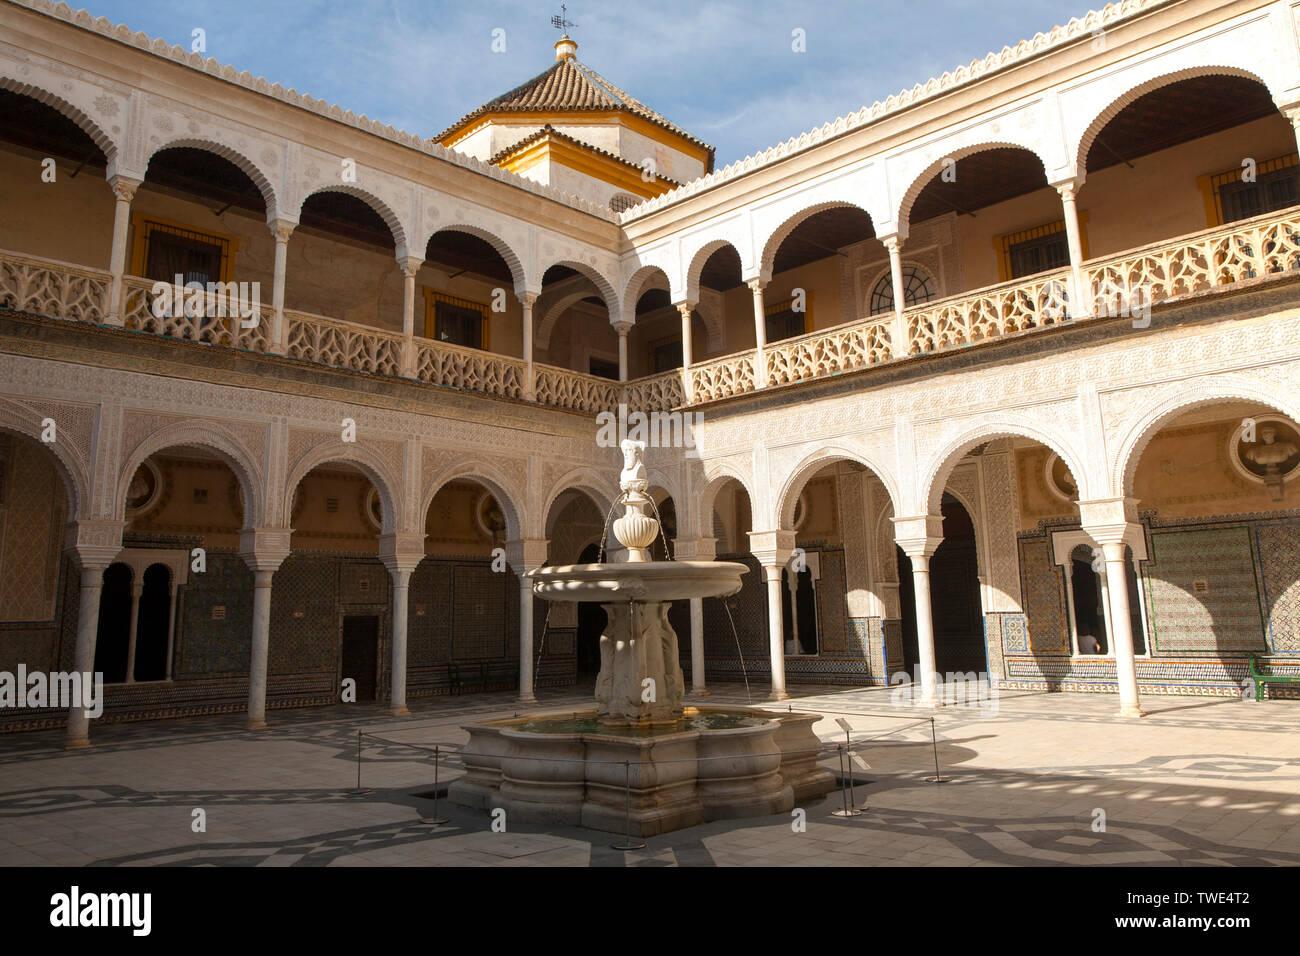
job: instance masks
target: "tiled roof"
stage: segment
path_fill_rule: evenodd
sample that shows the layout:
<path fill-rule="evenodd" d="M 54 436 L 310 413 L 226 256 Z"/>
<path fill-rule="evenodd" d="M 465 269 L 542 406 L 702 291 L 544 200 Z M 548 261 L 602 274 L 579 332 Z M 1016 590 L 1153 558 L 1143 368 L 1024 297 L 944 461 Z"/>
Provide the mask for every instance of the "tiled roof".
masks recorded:
<path fill-rule="evenodd" d="M 645 119 L 709 151 L 711 168 L 714 148 L 669 121 L 660 114 L 641 103 L 574 58 L 565 58 L 557 61 L 542 73 L 466 115 L 434 138 L 439 141 L 480 117 L 491 113 L 544 111 L 567 112 L 623 111 Z"/>
<path fill-rule="evenodd" d="M 557 130 L 551 124 L 546 124 L 533 133 L 499 151 L 487 161 L 496 166 L 505 158 L 548 136 L 567 142 L 585 150 L 615 161 L 639 172 L 643 170 L 643 167 L 609 151 L 600 148 Z M 654 174 L 658 180 L 677 186 L 683 185 L 679 182 L 661 174 Z"/>

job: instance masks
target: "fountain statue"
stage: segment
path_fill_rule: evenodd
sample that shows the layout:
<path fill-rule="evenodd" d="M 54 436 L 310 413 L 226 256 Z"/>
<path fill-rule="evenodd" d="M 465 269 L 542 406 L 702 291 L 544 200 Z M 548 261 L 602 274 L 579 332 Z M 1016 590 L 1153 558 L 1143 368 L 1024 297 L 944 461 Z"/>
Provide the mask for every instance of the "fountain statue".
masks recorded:
<path fill-rule="evenodd" d="M 619 501 L 625 513 L 612 523 L 614 536 L 628 552 L 625 561 L 541 568 L 531 573 L 534 593 L 547 601 L 599 601 L 609 619 L 600 641 L 600 670 L 596 681 L 594 710 L 576 714 L 540 714 L 466 726 L 471 739 L 463 752 L 466 774 L 449 787 L 454 802 L 486 809 L 505 808 L 513 819 L 623 830 L 630 814 L 634 831 L 645 836 L 716 818 L 787 812 L 796 801 L 825 793 L 835 785 L 833 775 L 818 766 L 820 744 L 812 729 L 820 715 L 733 707 L 686 708 L 677 636 L 667 617 L 673 601 L 735 594 L 748 567 L 734 562 L 653 560 L 649 550 L 660 533 L 660 521 L 645 512 L 655 509 L 643 460 L 644 442 L 624 441 Z"/>

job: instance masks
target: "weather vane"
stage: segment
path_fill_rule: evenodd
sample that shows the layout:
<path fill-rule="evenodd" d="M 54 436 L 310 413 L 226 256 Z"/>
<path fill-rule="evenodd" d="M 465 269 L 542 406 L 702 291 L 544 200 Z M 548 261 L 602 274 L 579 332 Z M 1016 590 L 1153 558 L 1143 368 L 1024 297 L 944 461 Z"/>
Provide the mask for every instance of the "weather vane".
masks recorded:
<path fill-rule="evenodd" d="M 564 35 L 567 36 L 567 28 L 573 27 L 577 24 L 567 20 L 567 5 L 561 3 L 561 14 L 556 16 L 552 16 L 551 23 L 555 28 L 561 30 Z"/>

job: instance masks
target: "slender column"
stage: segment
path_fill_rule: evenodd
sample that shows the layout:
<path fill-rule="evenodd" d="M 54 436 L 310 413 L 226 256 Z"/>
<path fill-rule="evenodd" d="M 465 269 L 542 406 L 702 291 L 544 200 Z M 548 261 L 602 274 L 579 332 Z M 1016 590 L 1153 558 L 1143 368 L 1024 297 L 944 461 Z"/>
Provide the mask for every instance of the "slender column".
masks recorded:
<path fill-rule="evenodd" d="M 1099 595 L 1107 642 L 1111 655 L 1115 653 L 1111 610 L 1107 569 L 1103 563 L 1099 562 L 1099 566 L 1096 571 L 1098 579 Z"/>
<path fill-rule="evenodd" d="M 1067 634 L 1071 644 L 1071 655 L 1079 654 L 1075 604 L 1073 589 L 1073 559 L 1068 554 L 1062 567 L 1066 597 L 1067 609 Z"/>
<path fill-rule="evenodd" d="M 523 703 L 535 703 L 533 664 L 534 598 L 531 578 L 520 575 L 520 679 L 518 700 Z"/>
<path fill-rule="evenodd" d="M 83 680 L 89 675 L 93 675 L 99 612 L 104 572 L 108 565 L 108 561 L 91 563 L 82 557 L 80 574 L 79 607 L 74 669 L 83 676 Z M 89 719 L 84 708 L 74 704 L 69 711 L 66 730 L 65 747 L 69 749 L 89 747 L 88 731 Z"/>
<path fill-rule="evenodd" d="M 747 283 L 753 295 L 753 302 L 756 345 L 755 368 L 755 384 L 757 388 L 765 387 L 767 383 L 767 371 L 765 358 L 766 342 L 766 319 L 763 290 L 765 285 L 761 279 L 753 279 Z"/>
<path fill-rule="evenodd" d="M 125 683 L 132 683 L 136 680 L 134 676 L 138 629 L 139 603 L 143 588 L 143 580 L 133 580 L 131 588 L 130 613 Z"/>
<path fill-rule="evenodd" d="M 783 564 L 766 565 L 762 568 L 768 591 L 768 616 L 771 675 L 771 699 L 776 700 L 788 699 L 786 685 L 782 603 L 782 576 Z"/>
<path fill-rule="evenodd" d="M 792 631 L 791 638 L 785 651 L 789 655 L 797 655 L 801 652 L 799 633 L 798 610 L 797 599 L 798 575 L 792 571 L 786 579 L 787 588 L 790 602 Z"/>
<path fill-rule="evenodd" d="M 168 626 L 166 650 L 166 663 L 165 680 L 171 680 L 173 675 L 175 632 L 175 624 L 178 610 L 176 602 L 177 586 L 174 582 L 169 585 L 169 603 Z"/>
<path fill-rule="evenodd" d="M 409 583 L 414 567 L 405 565 L 389 568 L 392 579 L 392 631 L 391 692 L 391 712 L 394 717 L 402 717 L 411 715 L 406 703 L 407 646 L 409 614 Z"/>
<path fill-rule="evenodd" d="M 271 597 L 273 570 L 254 570 L 253 612 L 248 711 L 246 726 L 249 730 L 265 729 L 267 725 L 265 720 L 268 662 Z"/>
<path fill-rule="evenodd" d="M 694 303 L 682 302 L 677 306 L 681 315 L 682 331 L 682 370 L 684 395 L 688 404 L 693 400 L 693 391 L 690 370 L 693 360 L 691 331 L 692 321 L 691 321 Z"/>
<path fill-rule="evenodd" d="M 131 202 L 141 181 L 115 175 L 109 182 L 116 198 L 110 260 L 111 278 L 108 301 L 105 306 L 105 323 L 109 325 L 122 326 L 124 322 L 123 311 L 123 280 L 126 264 L 127 241 L 129 230 Z"/>
<path fill-rule="evenodd" d="M 901 255 L 901 238 L 896 235 L 881 237 L 889 255 L 893 293 L 895 318 L 893 332 L 891 336 L 891 355 L 896 358 L 910 354 L 910 339 L 904 311 L 906 307 L 905 292 L 903 281 Z"/>
<path fill-rule="evenodd" d="M 398 261 L 403 275 L 404 284 L 403 315 L 403 340 L 401 366 L 401 374 L 405 377 L 414 377 L 416 372 L 416 350 L 414 340 L 414 321 L 416 286 L 415 278 L 423 262 L 421 257 L 400 257 Z"/>
<path fill-rule="evenodd" d="M 689 604 L 690 608 L 692 693 L 696 696 L 708 695 L 706 685 L 702 603 L 700 598 L 690 600 Z"/>
<path fill-rule="evenodd" d="M 1075 316 L 1083 317 L 1093 315 L 1093 305 L 1084 281 L 1082 244 L 1076 198 L 1077 189 L 1083 184 L 1077 180 L 1070 180 L 1055 187 L 1061 197 L 1063 210 L 1071 272 L 1071 294 L 1070 313 Z"/>
<path fill-rule="evenodd" d="M 910 554 L 912 564 L 918 646 L 920 660 L 922 692 L 920 703 L 925 706 L 943 706 L 943 700 L 937 692 L 937 676 L 928 563 L 930 554 Z"/>
<path fill-rule="evenodd" d="M 1125 573 L 1125 545 L 1122 541 L 1102 544 L 1109 578 L 1113 585 L 1109 589 L 1112 626 L 1112 645 L 1115 653 L 1116 669 L 1120 701 L 1120 716 L 1138 717 L 1144 715 L 1140 707 L 1131 624 L 1129 599 Z"/>
<path fill-rule="evenodd" d="M 269 350 L 274 354 L 284 354 L 286 346 L 286 332 L 284 318 L 285 283 L 287 267 L 287 244 L 295 227 L 294 223 L 281 219 L 277 219 L 269 223 L 275 241 L 273 283 L 272 291 L 273 325 L 269 339 Z"/>
<path fill-rule="evenodd" d="M 524 398 L 529 401 L 534 401 L 536 397 L 536 386 L 533 343 L 533 309 L 538 296 L 533 293 L 527 293 L 520 297 L 522 308 L 522 344 L 523 358 L 526 364 L 524 391 Z"/>
<path fill-rule="evenodd" d="M 616 322 L 614 326 L 618 336 L 619 381 L 626 382 L 629 378 L 628 355 L 628 336 L 633 324 L 628 322 Z"/>

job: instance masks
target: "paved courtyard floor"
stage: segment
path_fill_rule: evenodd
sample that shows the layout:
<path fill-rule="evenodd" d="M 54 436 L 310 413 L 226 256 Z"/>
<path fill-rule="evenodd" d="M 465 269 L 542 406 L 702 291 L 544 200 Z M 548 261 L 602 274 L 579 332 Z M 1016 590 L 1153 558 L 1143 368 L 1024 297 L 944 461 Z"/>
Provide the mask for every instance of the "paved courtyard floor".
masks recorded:
<path fill-rule="evenodd" d="M 418 822 L 432 812 L 433 764 L 428 754 L 404 745 L 463 744 L 462 722 L 514 714 L 512 695 L 487 694 L 413 703 L 413 717 L 394 721 L 378 704 L 271 712 L 272 729 L 252 735 L 232 716 L 92 727 L 90 750 L 64 752 L 57 732 L 0 736 L 0 865 L 242 865 L 275 866 L 419 865 L 721 866 L 726 865 L 906 866 L 1129 865 L 1298 865 L 1300 855 L 1300 702 L 1146 697 L 1144 719 L 1117 719 L 1112 695 L 1030 694 L 1002 696 L 995 717 L 970 705 L 934 710 L 938 757 L 945 783 L 933 784 L 934 757 L 927 710 L 892 707 L 890 691 L 791 687 L 794 709 L 826 713 L 816 730 L 830 746 L 844 737 L 834 718 L 849 720 L 864 767 L 854 769 L 859 817 L 836 817 L 840 792 L 806 804 L 807 829 L 798 833 L 790 815 L 710 823 L 647 839 L 643 851 L 614 851 L 619 835 L 570 827 L 510 826 L 506 833 L 491 832 L 489 815 L 439 802 L 442 827 Z M 590 707 L 586 693 L 543 694 L 538 710 Z M 744 687 L 717 684 L 709 703 L 746 703 Z M 367 733 L 361 766 L 366 795 L 354 796 L 358 730 Z M 191 830 L 196 808 L 206 815 L 206 833 Z M 441 770 L 441 784 L 461 773 L 454 761 Z M 823 765 L 836 772 L 838 759 L 830 753 Z"/>

